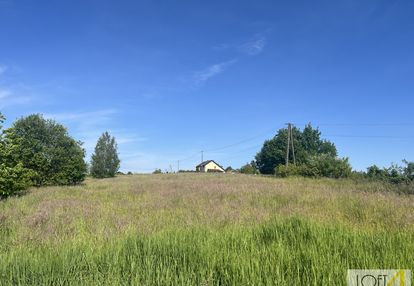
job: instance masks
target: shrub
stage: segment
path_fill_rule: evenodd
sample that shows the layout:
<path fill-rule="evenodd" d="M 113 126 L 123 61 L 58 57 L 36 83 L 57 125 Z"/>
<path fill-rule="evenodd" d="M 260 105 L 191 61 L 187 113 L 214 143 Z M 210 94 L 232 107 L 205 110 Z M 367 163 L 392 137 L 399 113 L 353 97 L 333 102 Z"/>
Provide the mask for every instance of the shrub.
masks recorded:
<path fill-rule="evenodd" d="M 287 167 L 284 165 L 279 165 L 279 166 L 275 168 L 275 175 L 279 177 L 299 176 L 302 176 L 302 166 L 294 165 L 290 165 Z"/>
<path fill-rule="evenodd" d="M 305 167 L 303 171 L 305 176 L 318 177 L 341 178 L 346 178 L 350 176 L 352 172 L 352 168 L 349 163 L 348 158 L 337 158 L 327 154 L 320 154 L 322 155 L 311 156 L 307 161 Z"/>
<path fill-rule="evenodd" d="M 23 167 L 23 164 L 20 163 L 13 167 L 9 167 L 4 164 L 0 164 L 0 198 L 4 198 L 13 195 L 17 195 L 21 194 L 25 190 L 32 185 L 32 180 L 34 172 L 30 170 Z"/>
<path fill-rule="evenodd" d="M 228 166 L 225 170 L 226 173 L 230 173 L 236 171 L 230 166 Z"/>
<path fill-rule="evenodd" d="M 289 165 L 288 167 L 281 165 L 275 168 L 275 174 L 280 177 L 297 176 L 312 177 L 316 178 L 320 177 L 339 178 L 346 178 L 352 175 L 352 169 L 349 163 L 347 158 L 337 158 L 327 154 L 322 154 L 313 156 L 307 159 L 305 164 L 297 165 Z"/>
<path fill-rule="evenodd" d="M 378 166 L 374 165 L 367 168 L 366 177 L 370 179 L 383 181 L 388 182 L 394 184 L 398 184 L 414 182 L 414 162 L 409 162 L 403 159 L 404 166 L 400 166 L 396 164 L 392 164 L 389 168 L 379 168 Z"/>
<path fill-rule="evenodd" d="M 157 169 L 153 171 L 153 174 L 161 174 L 162 173 L 161 169 Z M 180 171 L 181 171 L 181 170 L 180 169 Z"/>
<path fill-rule="evenodd" d="M 240 173 L 245 174 L 258 174 L 258 172 L 255 161 L 251 161 L 251 162 L 246 164 L 240 168 Z"/>
<path fill-rule="evenodd" d="M 68 135 L 66 128 L 52 120 L 46 120 L 41 115 L 35 114 L 17 120 L 5 133 L 5 140 L 10 152 L 8 152 L 6 159 L 9 165 L 16 165 L 22 163 L 23 167 L 34 171 L 33 181 L 35 185 L 58 185 L 75 184 L 83 181 L 86 175 L 86 165 L 84 160 L 85 152 L 81 147 L 81 143 L 76 141 Z"/>

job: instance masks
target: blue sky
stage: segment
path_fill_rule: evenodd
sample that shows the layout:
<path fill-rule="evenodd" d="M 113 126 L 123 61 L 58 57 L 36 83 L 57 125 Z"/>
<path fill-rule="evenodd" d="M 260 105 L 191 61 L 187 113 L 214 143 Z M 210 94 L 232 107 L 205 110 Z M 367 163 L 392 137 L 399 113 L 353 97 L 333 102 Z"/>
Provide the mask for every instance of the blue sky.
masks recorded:
<path fill-rule="evenodd" d="M 123 170 L 148 172 L 155 168 L 174 169 L 179 159 L 181 169 L 192 169 L 200 160 L 199 150 L 205 150 L 204 159 L 216 159 L 221 165 L 237 167 L 252 159 L 265 139 L 270 138 L 287 122 L 295 122 L 300 128 L 309 121 L 320 128 L 324 137 L 336 143 L 341 156 L 348 156 L 355 169 L 363 169 L 372 164 L 384 166 L 402 159 L 414 160 L 414 79 L 414 1 L 196 1 L 54 1 L 0 0 L 0 109 L 6 116 L 9 124 L 17 118 L 33 113 L 41 113 L 66 125 L 71 135 L 84 142 L 89 157 L 99 135 L 107 130 L 117 137 Z"/>

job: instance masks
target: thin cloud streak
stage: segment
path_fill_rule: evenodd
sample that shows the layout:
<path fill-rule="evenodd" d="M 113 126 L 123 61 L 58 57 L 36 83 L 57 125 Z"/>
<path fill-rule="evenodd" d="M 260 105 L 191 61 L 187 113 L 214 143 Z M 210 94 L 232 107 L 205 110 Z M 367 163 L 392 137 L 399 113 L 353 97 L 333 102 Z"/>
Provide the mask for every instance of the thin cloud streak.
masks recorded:
<path fill-rule="evenodd" d="M 7 90 L 0 90 L 0 100 L 4 98 L 9 97 L 11 94 L 11 92 Z"/>
<path fill-rule="evenodd" d="M 243 44 L 241 44 L 238 48 L 239 51 L 248 55 L 253 56 L 260 54 L 264 49 L 266 45 L 267 41 L 267 39 L 264 35 L 258 34 L 251 40 Z"/>
<path fill-rule="evenodd" d="M 16 105 L 26 104 L 31 102 L 33 98 L 31 96 L 27 96 L 15 95 L 18 93 L 15 91 L 19 89 L 16 87 L 3 81 L 1 82 L 0 91 L 0 108 L 4 108 Z M 2 77 L 8 72 L 9 68 L 9 67 L 4 65 L 0 65 L 0 76 Z M 21 91 L 20 94 L 22 93 Z"/>
<path fill-rule="evenodd" d="M 267 35 L 271 30 L 267 30 L 256 34 L 248 40 L 230 44 L 228 43 L 223 43 L 215 45 L 212 49 L 216 51 L 232 50 L 237 52 L 243 55 L 251 56 L 255 56 L 263 52 L 264 49 L 267 44 Z"/>
<path fill-rule="evenodd" d="M 116 115 L 120 113 L 114 109 L 103 109 L 101 110 L 82 112 L 67 112 L 51 114 L 44 114 L 45 118 L 53 119 L 66 124 L 72 131 L 73 136 L 83 142 L 83 147 L 86 151 L 87 155 L 87 161 L 89 161 L 92 153 L 93 153 L 98 139 L 102 134 L 103 132 L 107 131 L 116 138 L 121 161 L 121 166 L 124 170 L 124 163 L 132 162 L 131 159 L 126 156 L 131 150 L 135 150 L 137 146 L 135 145 L 148 140 L 148 138 L 139 136 L 134 134 L 129 131 L 111 127 L 111 122 L 116 122 Z"/>
<path fill-rule="evenodd" d="M 87 120 L 98 121 L 103 121 L 109 119 L 113 115 L 117 113 L 117 110 L 113 109 L 105 109 L 103 110 L 94 111 L 88 112 L 78 112 L 64 113 L 48 114 L 44 114 L 45 117 L 59 121 L 71 122 L 75 122 Z"/>
<path fill-rule="evenodd" d="M 219 63 L 212 65 L 205 69 L 200 71 L 195 72 L 193 76 L 194 82 L 197 86 L 198 85 L 202 84 L 207 81 L 211 78 L 220 74 L 225 71 L 228 67 L 234 64 L 239 60 L 235 59 L 228 61 Z"/>
<path fill-rule="evenodd" d="M 1 89 L 0 87 L 0 108 L 4 108 L 16 105 L 25 104 L 29 104 L 27 103 L 31 102 L 32 98 L 28 96 L 15 96 L 12 91 L 5 89 Z"/>

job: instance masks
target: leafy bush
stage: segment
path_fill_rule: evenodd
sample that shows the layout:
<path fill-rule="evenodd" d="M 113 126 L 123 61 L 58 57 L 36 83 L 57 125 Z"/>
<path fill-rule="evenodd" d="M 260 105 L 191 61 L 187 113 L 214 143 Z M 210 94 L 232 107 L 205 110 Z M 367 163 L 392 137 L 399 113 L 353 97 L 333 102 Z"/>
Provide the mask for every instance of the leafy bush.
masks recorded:
<path fill-rule="evenodd" d="M 6 154 L 8 165 L 15 165 L 22 163 L 24 168 L 32 170 L 35 172 L 33 176 L 33 183 L 38 186 L 45 185 L 58 185 L 75 184 L 83 181 L 86 175 L 86 164 L 84 160 L 85 152 L 81 147 L 81 143 L 76 141 L 68 135 L 66 128 L 52 120 L 46 120 L 41 115 L 35 114 L 20 119 L 15 122 L 12 127 L 5 131 L 5 143 L 10 151 Z"/>
<path fill-rule="evenodd" d="M 298 165 L 290 165 L 287 167 L 284 165 L 280 165 L 275 168 L 275 172 L 274 172 L 277 177 L 283 177 L 298 176 L 302 176 L 303 170 L 302 172 L 303 167 Z"/>
<path fill-rule="evenodd" d="M 0 199 L 13 195 L 17 195 L 20 194 L 32 184 L 32 180 L 35 174 L 34 172 L 23 167 L 22 163 L 15 164 L 8 162 L 8 158 L 11 151 L 10 145 L 6 144 L 3 138 L 3 132 L 0 133 Z M 0 131 L 1 131 L 2 125 L 5 119 L 0 112 Z"/>
<path fill-rule="evenodd" d="M 153 174 L 161 174 L 162 173 L 161 169 L 157 169 L 153 171 Z M 180 171 L 181 171 L 181 170 L 180 169 Z"/>
<path fill-rule="evenodd" d="M 366 177 L 370 179 L 385 181 L 394 184 L 398 184 L 414 182 L 414 162 L 409 162 L 403 159 L 404 166 L 400 166 L 396 164 L 392 164 L 389 168 L 379 168 L 378 166 L 374 165 L 367 168 Z"/>
<path fill-rule="evenodd" d="M 4 198 L 13 195 L 19 195 L 25 190 L 32 185 L 32 180 L 34 172 L 30 170 L 23 167 L 23 164 L 20 163 L 13 167 L 9 167 L 4 164 L 0 164 L 0 198 Z"/>
<path fill-rule="evenodd" d="M 327 154 L 320 154 L 322 155 L 312 156 L 306 161 L 305 175 L 315 177 L 343 178 L 349 177 L 352 172 L 352 168 L 349 163 L 348 158 L 338 158 L 331 156 Z"/>
<path fill-rule="evenodd" d="M 226 173 L 230 173 L 236 171 L 230 166 L 228 166 L 225 170 Z"/>
<path fill-rule="evenodd" d="M 256 165 L 254 161 L 251 161 L 251 163 L 248 163 L 241 167 L 240 169 L 240 173 L 245 174 L 258 174 L 258 171 Z"/>
<path fill-rule="evenodd" d="M 275 174 L 280 177 L 297 176 L 301 176 L 318 178 L 318 177 L 341 178 L 346 178 L 352 175 L 352 169 L 349 163 L 347 158 L 337 158 L 332 156 L 328 154 L 322 154 L 320 155 L 315 155 L 308 158 L 304 164 L 298 165 L 289 165 L 288 167 L 281 165 L 275 168 Z"/>

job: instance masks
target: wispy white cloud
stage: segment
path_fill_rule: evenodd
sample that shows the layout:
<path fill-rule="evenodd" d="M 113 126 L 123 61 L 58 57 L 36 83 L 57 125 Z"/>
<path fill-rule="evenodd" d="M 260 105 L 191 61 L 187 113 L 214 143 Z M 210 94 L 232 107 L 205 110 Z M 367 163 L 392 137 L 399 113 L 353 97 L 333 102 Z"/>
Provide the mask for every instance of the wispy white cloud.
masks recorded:
<path fill-rule="evenodd" d="M 229 61 L 214 64 L 200 71 L 195 72 L 193 76 L 194 84 L 199 85 L 205 82 L 211 78 L 220 74 L 225 71 L 228 67 L 236 63 L 238 59 L 234 59 Z"/>
<path fill-rule="evenodd" d="M 224 50 L 236 51 L 244 55 L 254 56 L 262 53 L 267 43 L 267 36 L 270 32 L 270 29 L 256 34 L 252 37 L 250 39 L 233 43 L 223 43 L 213 46 L 213 50 L 218 51 L 226 51 Z"/>
<path fill-rule="evenodd" d="M 4 74 L 8 68 L 8 67 L 4 65 L 0 65 L 0 75 Z"/>
<path fill-rule="evenodd" d="M 67 112 L 50 114 L 44 114 L 45 118 L 53 119 L 69 127 L 71 133 L 74 137 L 82 142 L 87 154 L 88 160 L 93 152 L 97 141 L 103 132 L 107 131 L 116 138 L 120 155 L 121 161 L 131 161 L 126 155 L 130 149 L 134 149 L 137 147 L 134 145 L 149 139 L 139 135 L 130 130 L 125 130 L 114 127 L 113 122 L 116 122 L 116 117 L 119 113 L 119 111 L 115 109 L 101 109 L 103 110 L 71 112 Z"/>
<path fill-rule="evenodd" d="M 20 89 L 15 85 L 11 84 L 8 82 L 3 80 L 5 75 L 9 70 L 9 67 L 4 65 L 0 65 L 0 79 L 3 81 L 0 81 L 0 108 L 4 108 L 16 105 L 25 104 L 29 103 L 33 100 L 31 96 L 25 95 L 25 92 L 19 91 L 21 92 L 17 91 Z"/>
<path fill-rule="evenodd" d="M 260 54 L 264 49 L 266 45 L 267 41 L 267 39 L 265 35 L 261 34 L 257 34 L 250 40 L 238 46 L 238 50 L 241 52 L 252 56 Z"/>
<path fill-rule="evenodd" d="M 94 123 L 97 122 L 101 122 L 109 120 L 112 116 L 113 115 L 117 113 L 117 110 L 113 109 L 105 109 L 96 111 L 78 112 L 69 112 L 50 114 L 44 114 L 45 118 L 50 118 L 58 121 L 73 122 L 90 122 Z"/>
<path fill-rule="evenodd" d="M 9 97 L 11 94 L 12 93 L 8 90 L 1 90 L 0 88 L 0 100 L 4 98 Z"/>
<path fill-rule="evenodd" d="M 4 108 L 16 105 L 25 104 L 27 104 L 31 102 L 32 98 L 28 96 L 16 96 L 11 90 L 5 89 L 4 89 L 0 87 L 0 108 Z"/>
<path fill-rule="evenodd" d="M 135 144 L 149 140 L 148 138 L 139 136 L 130 132 L 114 129 L 107 128 L 109 129 L 95 128 L 97 129 L 90 132 L 75 132 L 76 138 L 83 142 L 83 147 L 87 152 L 88 158 L 92 154 L 96 145 L 98 139 L 102 134 L 103 132 L 108 131 L 111 135 L 115 137 L 117 142 L 121 159 L 125 160 L 127 155 L 126 151 L 129 151 L 131 148 L 135 150 L 134 145 Z"/>

